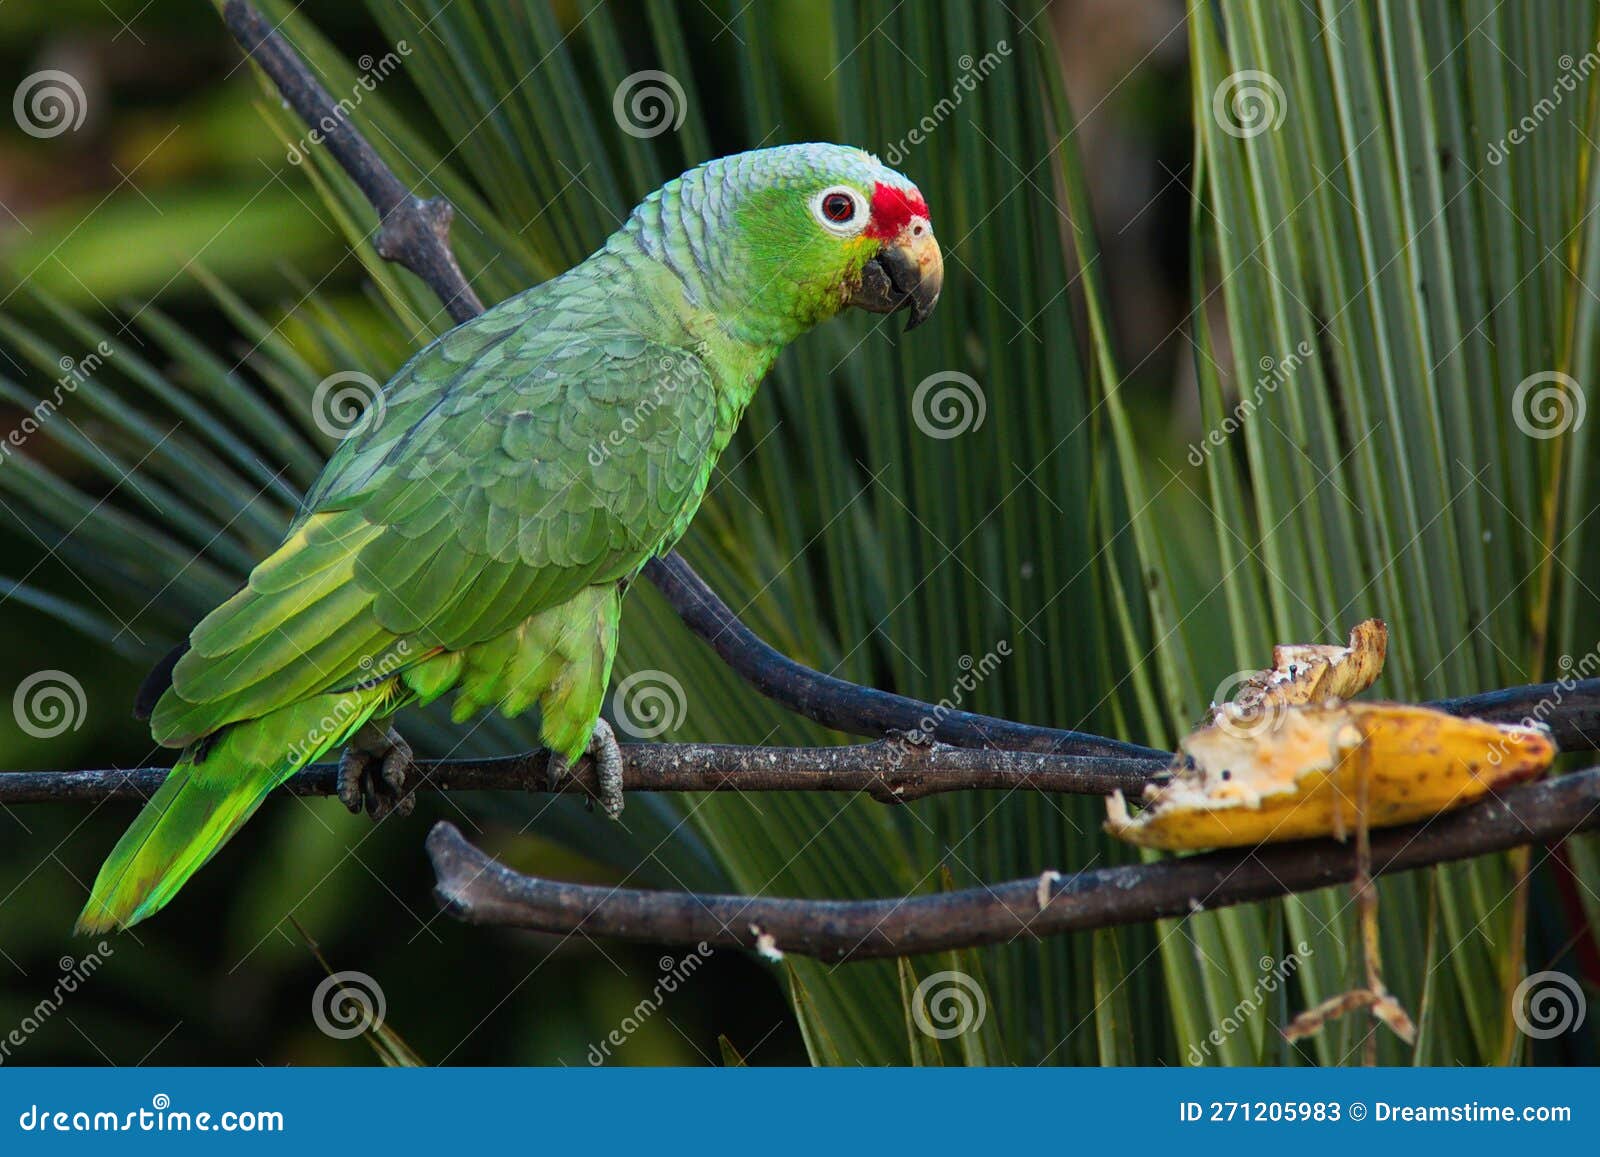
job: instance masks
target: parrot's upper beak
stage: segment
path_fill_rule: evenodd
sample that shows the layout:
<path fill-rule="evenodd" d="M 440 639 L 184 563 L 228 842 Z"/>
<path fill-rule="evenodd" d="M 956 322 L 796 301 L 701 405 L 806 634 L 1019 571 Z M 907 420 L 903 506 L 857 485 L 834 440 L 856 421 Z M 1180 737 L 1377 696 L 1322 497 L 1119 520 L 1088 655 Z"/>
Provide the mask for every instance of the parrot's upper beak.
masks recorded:
<path fill-rule="evenodd" d="M 859 286 L 849 300 L 849 304 L 873 312 L 886 314 L 909 308 L 911 316 L 906 328 L 908 332 L 920 325 L 930 316 L 940 296 L 943 278 L 942 253 L 927 219 L 919 216 L 911 219 L 895 238 L 884 243 L 878 254 L 864 265 Z"/>

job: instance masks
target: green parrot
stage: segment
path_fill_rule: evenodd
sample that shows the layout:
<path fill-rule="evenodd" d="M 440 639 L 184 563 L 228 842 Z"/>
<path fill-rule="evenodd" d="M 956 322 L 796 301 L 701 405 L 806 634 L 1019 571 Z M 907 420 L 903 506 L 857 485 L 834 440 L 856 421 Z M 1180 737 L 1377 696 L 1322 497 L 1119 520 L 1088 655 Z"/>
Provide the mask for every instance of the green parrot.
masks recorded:
<path fill-rule="evenodd" d="M 801 143 L 708 161 L 649 195 L 594 255 L 559 277 L 512 297 L 443 335 L 408 360 L 327 464 L 282 545 L 255 567 L 244 588 L 204 618 L 144 684 L 138 705 L 159 744 L 182 749 L 177 765 L 102 865 L 76 929 L 91 933 L 130 926 L 159 911 L 286 778 L 342 744 L 338 794 L 348 808 L 378 817 L 409 809 L 410 749 L 389 723 L 399 708 L 425 705 L 453 690 L 456 722 L 493 708 L 513 717 L 536 705 L 555 776 L 592 753 L 607 813 L 621 813 L 621 751 L 600 713 L 615 654 L 623 593 L 644 565 L 680 540 L 701 503 L 713 468 L 767 371 L 785 345 L 850 304 L 879 314 L 908 309 L 911 329 L 927 318 L 939 297 L 944 269 L 924 199 L 912 183 L 861 149 Z"/>

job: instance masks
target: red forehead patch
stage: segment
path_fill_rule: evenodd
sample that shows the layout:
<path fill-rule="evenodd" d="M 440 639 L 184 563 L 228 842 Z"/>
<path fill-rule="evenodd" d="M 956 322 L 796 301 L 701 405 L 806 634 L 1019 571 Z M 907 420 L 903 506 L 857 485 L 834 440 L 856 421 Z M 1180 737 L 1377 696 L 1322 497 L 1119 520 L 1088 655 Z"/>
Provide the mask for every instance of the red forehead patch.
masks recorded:
<path fill-rule="evenodd" d="M 879 240 L 888 240 L 898 235 L 914 216 L 929 217 L 928 207 L 919 193 L 914 189 L 906 189 L 879 182 L 875 184 L 871 204 L 871 219 L 865 232 L 866 236 Z"/>

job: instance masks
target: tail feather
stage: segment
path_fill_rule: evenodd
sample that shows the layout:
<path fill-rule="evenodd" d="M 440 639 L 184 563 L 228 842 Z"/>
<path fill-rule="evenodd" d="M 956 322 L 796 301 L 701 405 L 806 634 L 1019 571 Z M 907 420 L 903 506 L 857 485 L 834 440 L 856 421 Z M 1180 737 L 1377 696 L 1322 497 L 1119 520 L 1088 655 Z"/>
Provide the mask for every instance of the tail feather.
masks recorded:
<path fill-rule="evenodd" d="M 394 684 L 386 684 L 316 697 L 231 726 L 214 736 L 203 752 L 191 745 L 104 862 L 74 930 L 91 934 L 128 927 L 159 911 L 250 817 L 271 791 L 296 771 L 342 743 L 371 718 L 394 708 Z"/>

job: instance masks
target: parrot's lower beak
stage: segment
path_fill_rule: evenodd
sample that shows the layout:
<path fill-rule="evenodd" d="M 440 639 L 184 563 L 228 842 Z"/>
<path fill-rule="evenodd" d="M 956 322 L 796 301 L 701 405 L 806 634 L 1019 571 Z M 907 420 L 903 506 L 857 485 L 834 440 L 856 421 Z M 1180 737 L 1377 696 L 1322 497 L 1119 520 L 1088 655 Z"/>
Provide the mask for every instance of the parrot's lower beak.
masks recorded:
<path fill-rule="evenodd" d="M 908 332 L 920 325 L 930 316 L 940 296 L 943 278 L 942 253 L 930 227 L 924 219 L 915 219 L 863 267 L 860 283 L 848 303 L 875 313 L 890 313 L 909 308 L 911 316 L 906 328 Z"/>

